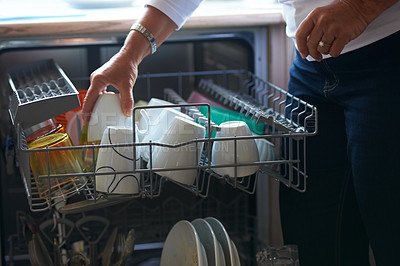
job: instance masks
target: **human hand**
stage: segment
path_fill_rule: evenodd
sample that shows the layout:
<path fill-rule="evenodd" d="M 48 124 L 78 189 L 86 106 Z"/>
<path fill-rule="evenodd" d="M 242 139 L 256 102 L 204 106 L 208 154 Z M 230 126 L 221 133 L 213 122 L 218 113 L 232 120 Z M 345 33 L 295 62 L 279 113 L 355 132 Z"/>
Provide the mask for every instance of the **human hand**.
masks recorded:
<path fill-rule="evenodd" d="M 90 118 L 90 114 L 100 94 L 108 93 L 107 90 L 107 86 L 111 85 L 119 90 L 121 101 L 121 106 L 123 113 L 127 116 L 131 116 L 133 108 L 134 102 L 132 89 L 134 84 L 135 84 L 138 72 L 138 65 L 132 61 L 130 56 L 126 50 L 122 49 L 117 53 L 111 59 L 91 74 L 90 79 L 90 84 L 83 104 L 82 111 L 83 125 L 88 125 Z"/>
<path fill-rule="evenodd" d="M 82 111 L 82 115 L 84 128 L 88 125 L 90 118 L 90 114 L 99 95 L 107 92 L 107 86 L 111 85 L 119 90 L 121 101 L 121 106 L 123 113 L 127 116 L 131 116 L 134 104 L 133 93 L 133 89 L 138 73 L 138 66 L 144 58 L 152 52 L 147 38 L 141 33 L 135 30 L 131 30 L 128 34 L 123 46 L 118 53 L 113 56 L 110 60 L 91 74 L 90 81 L 90 85 L 83 104 Z M 156 40 L 158 45 L 161 45 L 168 37 L 173 32 L 177 29 L 177 25 L 165 14 L 158 9 L 151 6 L 147 5 L 142 16 L 137 22 L 146 27 L 153 35 Z"/>
<path fill-rule="evenodd" d="M 332 4 L 314 9 L 303 21 L 300 25 L 297 31 L 296 36 L 297 47 L 302 57 L 305 58 L 310 54 L 315 60 L 320 61 L 322 60 L 322 54 L 329 54 L 333 57 L 338 57 L 347 43 L 356 38 L 363 32 L 371 21 L 370 17 L 363 13 L 363 9 L 356 4 L 357 1 L 347 0 L 340 0 L 332 3 Z"/>

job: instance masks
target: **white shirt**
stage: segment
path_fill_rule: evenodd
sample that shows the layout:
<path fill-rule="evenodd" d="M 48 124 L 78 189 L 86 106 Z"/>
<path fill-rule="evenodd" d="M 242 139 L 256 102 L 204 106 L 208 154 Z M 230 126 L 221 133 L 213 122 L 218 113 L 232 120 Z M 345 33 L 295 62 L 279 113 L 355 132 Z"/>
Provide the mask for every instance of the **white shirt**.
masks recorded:
<path fill-rule="evenodd" d="M 152 6 L 156 8 L 168 16 L 178 27 L 179 30 L 187 19 L 195 10 L 200 4 L 204 0 L 147 0 L 145 4 Z"/>
<path fill-rule="evenodd" d="M 369 24 L 365 31 L 358 37 L 347 44 L 342 52 L 345 53 L 365 46 L 390 35 L 400 30 L 400 2 L 397 2 Z M 286 30 L 287 36 L 293 39 L 296 46 L 295 36 L 297 28 L 310 12 L 317 7 L 323 6 L 331 3 L 333 0 L 279 0 L 283 5 L 283 15 L 287 25 Z M 323 57 L 330 57 L 328 55 Z"/>
<path fill-rule="evenodd" d="M 380 16 L 373 21 L 360 36 L 348 43 L 343 50 L 342 53 L 348 52 L 365 46 L 390 35 L 400 30 L 400 0 L 391 7 L 383 12 Z M 287 24 L 286 30 L 287 36 L 293 39 L 296 46 L 295 36 L 297 29 L 300 24 L 312 10 L 318 7 L 330 4 L 334 0 L 279 0 L 283 5 L 283 17 Z M 147 0 L 147 5 L 153 6 L 161 11 L 176 23 L 179 30 L 185 22 L 200 4 L 204 0 Z M 330 56 L 324 54 L 324 58 Z"/>

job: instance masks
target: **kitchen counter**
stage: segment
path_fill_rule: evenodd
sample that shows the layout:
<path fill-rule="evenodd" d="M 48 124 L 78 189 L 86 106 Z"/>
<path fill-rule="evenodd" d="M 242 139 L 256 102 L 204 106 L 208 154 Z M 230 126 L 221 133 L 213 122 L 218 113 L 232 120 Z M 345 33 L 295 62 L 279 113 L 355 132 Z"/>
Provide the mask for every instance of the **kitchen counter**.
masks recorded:
<path fill-rule="evenodd" d="M 136 2 L 131 7 L 121 8 L 97 9 L 75 9 L 61 1 L 49 1 L 45 9 L 40 5 L 34 5 L 32 1 L 26 2 L 23 9 L 15 5 L 12 1 L 8 1 L 1 6 L 3 6 L 0 12 L 0 40 L 4 40 L 33 39 L 50 37 L 89 37 L 93 35 L 100 35 L 112 33 L 126 33 L 130 27 L 140 15 L 143 7 L 143 2 Z M 276 4 L 272 2 L 264 1 L 262 5 L 256 4 L 252 0 L 214 1 L 208 0 L 203 3 L 187 21 L 182 29 L 206 29 L 233 27 L 265 26 L 270 25 L 283 24 L 280 5 Z M 6 14 L 4 10 L 8 10 Z"/>

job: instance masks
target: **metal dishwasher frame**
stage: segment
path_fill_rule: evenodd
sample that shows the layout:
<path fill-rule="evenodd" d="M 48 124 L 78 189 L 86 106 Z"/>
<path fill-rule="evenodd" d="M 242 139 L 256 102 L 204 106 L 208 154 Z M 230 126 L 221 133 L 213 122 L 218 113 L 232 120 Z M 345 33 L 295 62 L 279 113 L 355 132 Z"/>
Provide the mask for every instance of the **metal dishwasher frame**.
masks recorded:
<path fill-rule="evenodd" d="M 24 133 L 21 126 L 17 123 L 18 141 L 18 155 L 21 172 L 30 208 L 33 212 L 44 211 L 53 207 L 61 201 L 65 201 L 75 194 L 83 194 L 88 201 L 97 201 L 103 199 L 110 201 L 116 201 L 142 197 L 154 198 L 160 195 L 165 179 L 154 172 L 194 169 L 199 172 L 194 185 L 177 184 L 200 197 L 207 197 L 211 178 L 221 179 L 233 187 L 251 194 L 255 192 L 257 181 L 260 175 L 265 174 L 300 192 L 306 191 L 306 138 L 315 135 L 318 129 L 317 122 L 317 111 L 315 107 L 245 70 L 225 70 L 223 71 L 211 71 L 147 74 L 139 76 L 137 80 L 144 80 L 148 90 L 152 89 L 152 80 L 157 79 L 171 79 L 176 81 L 176 88 L 164 88 L 165 99 L 171 101 L 185 113 L 192 116 L 196 115 L 195 108 L 199 106 L 208 106 L 208 118 L 201 117 L 197 114 L 196 121 L 205 125 L 208 131 L 208 137 L 174 145 L 170 145 L 159 143 L 138 143 L 76 146 L 69 148 L 51 148 L 28 150 L 26 143 Z M 133 146 L 134 150 L 141 146 L 162 146 L 172 148 L 188 145 L 195 142 L 197 146 L 204 144 L 205 149 L 202 154 L 201 163 L 195 168 L 178 168 L 158 169 L 148 168 L 142 165 L 138 168 L 134 165 L 134 173 L 140 173 L 139 192 L 131 195 L 109 195 L 96 191 L 95 180 L 106 174 L 122 174 L 128 172 L 107 172 L 97 173 L 93 171 L 42 176 L 48 178 L 80 176 L 86 176 L 89 182 L 82 190 L 77 188 L 75 192 L 57 199 L 55 195 L 59 196 L 59 191 L 49 189 L 48 197 L 44 198 L 39 197 L 34 180 L 30 171 L 29 158 L 31 152 L 41 151 L 49 153 L 61 149 L 90 150 L 94 156 L 96 149 L 126 146 Z M 265 123 L 265 131 L 263 135 L 248 137 L 238 137 L 219 139 L 237 141 L 243 139 L 250 139 L 265 138 L 275 144 L 275 152 L 280 154 L 275 160 L 246 164 L 211 165 L 210 150 L 212 143 L 219 140 L 210 137 L 212 131 L 218 131 L 218 127 L 210 119 L 210 106 L 206 104 L 188 104 L 180 96 L 185 86 L 207 93 L 225 105 L 260 123 Z M 256 165 L 260 167 L 257 173 L 248 177 L 237 178 L 226 176 L 221 176 L 212 171 L 212 168 L 231 166 L 235 168 L 248 165 Z M 133 113 L 140 109 L 151 107 L 135 107 Z M 92 170 L 96 168 L 93 162 Z M 136 162 L 135 151 L 133 157 Z"/>

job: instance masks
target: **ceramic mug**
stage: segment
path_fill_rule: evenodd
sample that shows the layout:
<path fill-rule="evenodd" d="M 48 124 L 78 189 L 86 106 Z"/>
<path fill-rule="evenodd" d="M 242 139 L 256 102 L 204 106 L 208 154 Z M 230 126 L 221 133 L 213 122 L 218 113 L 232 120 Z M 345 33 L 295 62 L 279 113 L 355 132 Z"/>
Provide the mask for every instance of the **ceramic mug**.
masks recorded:
<path fill-rule="evenodd" d="M 138 122 L 138 128 L 141 130 L 145 130 L 148 126 L 149 121 L 151 123 L 155 121 L 159 115 L 162 109 L 158 108 L 149 108 L 147 109 L 140 109 L 140 113 L 139 116 L 140 118 Z M 148 101 L 147 106 L 156 106 L 173 105 L 173 103 L 157 98 L 151 98 L 149 102 Z M 142 116 L 143 112 L 144 111 L 145 111 L 147 115 L 148 120 Z M 173 107 L 175 108 L 170 108 L 180 112 L 180 107 Z"/>
<path fill-rule="evenodd" d="M 100 148 L 99 151 L 96 164 L 96 173 L 110 173 L 106 175 L 96 175 L 96 190 L 102 192 L 113 194 L 134 194 L 139 192 L 139 174 L 133 172 L 135 163 L 137 168 L 139 168 L 139 148 L 132 145 L 119 147 L 113 146 Z M 133 131 L 132 127 L 109 126 L 104 130 L 100 145 L 111 144 L 133 144 Z M 129 171 L 129 173 L 121 173 L 117 174 L 114 172 L 121 172 L 124 171 Z M 135 142 L 138 143 L 137 136 Z"/>
<path fill-rule="evenodd" d="M 197 167 L 200 161 L 202 151 L 204 144 L 203 142 L 189 142 L 196 139 L 202 139 L 205 137 L 206 131 L 205 127 L 192 121 L 183 118 L 178 116 L 174 118 L 168 128 L 163 134 L 159 142 L 165 144 L 178 144 L 188 142 L 190 143 L 175 147 L 154 146 L 154 150 L 152 158 L 148 164 L 148 168 L 157 168 L 161 169 L 186 167 L 193 168 Z M 189 185 L 193 184 L 197 175 L 197 169 L 185 169 L 187 170 L 156 171 L 157 174 L 164 176 L 170 179 L 183 184 Z"/>
<path fill-rule="evenodd" d="M 271 161 L 276 159 L 275 149 L 275 145 L 271 142 L 264 138 L 256 138 L 255 141 L 258 149 L 260 162 L 261 161 Z"/>
<path fill-rule="evenodd" d="M 221 130 L 216 133 L 215 140 L 212 147 L 212 165 L 217 166 L 227 164 L 235 164 L 235 140 L 218 140 L 218 138 L 236 137 L 247 136 L 252 136 L 252 133 L 246 123 L 242 121 L 230 121 L 220 124 L 220 128 Z M 258 148 L 254 139 L 236 139 L 236 164 L 243 164 L 259 162 Z M 227 175 L 231 177 L 242 177 L 254 174 L 259 169 L 258 165 L 252 165 L 248 166 L 241 166 L 237 167 L 237 173 L 235 173 L 235 167 L 219 167 L 213 168 L 213 171 L 222 176 Z"/>
<path fill-rule="evenodd" d="M 101 140 L 103 136 L 103 133 L 107 126 L 117 126 L 132 127 L 132 117 L 127 117 L 123 114 L 121 106 L 120 99 L 118 94 L 100 94 L 94 106 L 88 126 L 87 133 L 87 139 L 88 143 L 92 143 L 98 144 Z"/>
<path fill-rule="evenodd" d="M 169 127 L 174 119 L 174 118 L 179 117 L 189 121 L 193 121 L 193 118 L 183 113 L 172 108 L 164 108 L 158 109 L 157 107 L 158 113 L 157 117 L 150 117 L 147 110 L 142 109 L 141 112 L 142 116 L 142 120 L 145 120 L 146 122 L 142 124 L 146 125 L 145 129 L 138 134 L 144 136 L 141 142 L 144 143 L 155 142 L 159 142 L 163 135 Z M 149 161 L 150 153 L 150 145 L 141 146 L 141 156 L 144 161 Z"/>

